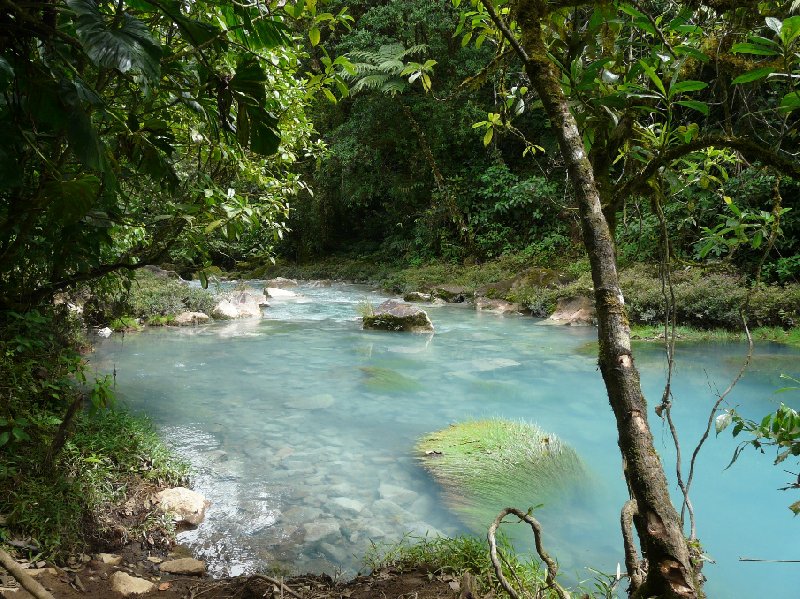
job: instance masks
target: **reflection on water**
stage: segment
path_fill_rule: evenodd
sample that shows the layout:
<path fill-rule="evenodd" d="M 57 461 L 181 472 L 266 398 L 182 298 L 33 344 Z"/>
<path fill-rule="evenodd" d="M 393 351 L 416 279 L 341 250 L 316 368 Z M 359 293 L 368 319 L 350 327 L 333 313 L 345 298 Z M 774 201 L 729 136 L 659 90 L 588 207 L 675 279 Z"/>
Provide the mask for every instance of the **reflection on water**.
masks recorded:
<path fill-rule="evenodd" d="M 213 502 L 204 525 L 181 536 L 220 575 L 284 566 L 294 572 L 319 571 L 354 573 L 370 543 L 397 540 L 404 534 L 456 534 L 467 530 L 443 504 L 440 492 L 411 454 L 418 436 L 463 419 L 495 416 L 532 421 L 557 434 L 580 453 L 592 474 L 585 497 L 569 505 L 546 505 L 536 512 L 545 525 L 546 543 L 571 581 L 589 578 L 588 566 L 611 572 L 623 560 L 617 514 L 626 497 L 613 419 L 593 356 L 580 349 L 597 334 L 590 328 L 539 326 L 535 319 L 484 314 L 456 306 L 427 306 L 437 331 L 433 336 L 360 331 L 357 310 L 359 302 L 379 303 L 384 298 L 361 287 L 340 285 L 329 288 L 300 287 L 301 300 L 272 299 L 263 319 L 214 324 L 197 328 L 155 329 L 99 342 L 92 364 L 101 371 L 117 370 L 117 390 L 124 403 L 151 416 L 171 444 L 195 466 L 195 487 Z M 767 559 L 800 559 L 788 505 L 793 498 L 775 491 L 788 477 L 765 457 L 747 454 L 725 471 L 735 443 L 727 435 L 709 440 L 700 460 L 693 496 L 701 541 L 717 563 L 704 566 L 713 597 L 790 596 L 800 583 L 800 569 L 796 565 L 739 563 L 739 556 Z M 741 344 L 680 347 L 675 380 L 675 410 L 685 451 L 700 436 L 717 388 L 724 388 L 737 369 Z M 771 395 L 778 372 L 797 363 L 797 353 L 775 346 L 758 347 L 755 366 L 729 399 L 753 418 L 774 408 L 776 399 Z M 636 352 L 647 396 L 658 399 L 665 372 L 660 348 L 647 346 Z M 668 432 L 656 418 L 653 432 L 669 473 L 674 469 Z"/>

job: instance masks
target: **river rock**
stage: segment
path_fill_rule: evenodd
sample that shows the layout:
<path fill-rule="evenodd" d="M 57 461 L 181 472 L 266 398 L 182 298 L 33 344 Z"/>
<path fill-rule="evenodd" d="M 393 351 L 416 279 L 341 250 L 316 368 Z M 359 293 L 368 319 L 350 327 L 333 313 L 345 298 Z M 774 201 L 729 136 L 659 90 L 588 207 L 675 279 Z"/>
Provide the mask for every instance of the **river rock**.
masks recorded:
<path fill-rule="evenodd" d="M 123 560 L 122 556 L 120 555 L 108 553 L 99 553 L 96 557 L 97 560 L 105 564 L 116 566 L 121 564 Z"/>
<path fill-rule="evenodd" d="M 333 281 L 329 279 L 322 279 L 320 280 L 315 280 L 308 282 L 308 286 L 315 288 L 325 288 L 333 286 Z"/>
<path fill-rule="evenodd" d="M 201 312 L 193 312 L 187 311 L 179 314 L 175 317 L 174 324 L 181 326 L 189 326 L 207 323 L 210 317 L 206 314 Z"/>
<path fill-rule="evenodd" d="M 318 520 L 314 522 L 308 522 L 303 525 L 305 532 L 305 541 L 313 543 L 321 540 L 340 535 L 340 524 L 336 521 L 331 519 L 329 520 Z"/>
<path fill-rule="evenodd" d="M 448 303 L 463 303 L 468 298 L 469 294 L 466 288 L 458 286 L 443 286 L 435 288 L 432 292 L 432 297 L 443 300 Z"/>
<path fill-rule="evenodd" d="M 572 296 L 574 297 L 562 298 L 558 300 L 555 312 L 550 316 L 548 320 L 555 323 L 576 326 L 588 326 L 596 324 L 596 314 L 594 301 L 584 296 Z"/>
<path fill-rule="evenodd" d="M 483 297 L 479 297 L 475 301 L 476 310 L 496 313 L 501 314 L 518 313 L 520 312 L 520 308 L 519 304 L 509 302 L 504 300 L 496 299 L 491 299 Z"/>
<path fill-rule="evenodd" d="M 265 287 L 264 291 L 267 298 L 283 299 L 288 298 L 293 298 L 298 297 L 298 294 L 290 290 L 276 287 Z"/>
<path fill-rule="evenodd" d="M 296 280 L 280 277 L 269 279 L 270 280 L 265 281 L 265 286 L 271 288 L 277 288 L 282 289 L 294 287 L 298 287 L 298 283 Z"/>
<path fill-rule="evenodd" d="M 433 332 L 434 328 L 426 312 L 410 304 L 398 302 L 394 300 L 387 300 L 378 306 L 371 315 L 363 317 L 363 329 L 369 329 L 395 331 L 422 332 Z"/>
<path fill-rule="evenodd" d="M 346 497 L 336 497 L 331 500 L 331 504 L 332 503 L 346 511 L 357 514 L 361 512 L 364 508 L 364 504 L 358 500 Z"/>
<path fill-rule="evenodd" d="M 206 566 L 203 561 L 192 558 L 181 558 L 181 559 L 166 561 L 160 564 L 159 568 L 161 572 L 176 575 L 181 575 L 200 576 L 205 574 L 206 570 Z"/>
<path fill-rule="evenodd" d="M 379 486 L 379 494 L 382 500 L 383 499 L 389 500 L 400 505 L 408 505 L 417 499 L 418 494 L 414 491 L 403 487 L 386 483 L 381 483 Z"/>
<path fill-rule="evenodd" d="M 144 579 L 132 576 L 124 572 L 119 571 L 112 574 L 110 578 L 112 585 L 112 589 L 118 593 L 126 597 L 132 595 L 148 593 L 155 588 L 154 584 Z"/>
<path fill-rule="evenodd" d="M 109 327 L 103 327 L 97 331 L 97 335 L 102 338 L 106 338 L 110 337 L 113 332 L 113 330 Z"/>
<path fill-rule="evenodd" d="M 415 291 L 407 293 L 402 297 L 405 302 L 429 302 L 433 300 L 433 295 L 429 293 L 426 293 Z"/>
<path fill-rule="evenodd" d="M 267 299 L 265 295 L 246 290 L 241 291 L 236 291 L 225 295 L 217 304 L 212 312 L 212 316 L 217 319 L 227 319 L 250 318 L 261 317 L 262 313 L 262 307 L 267 306 Z"/>
<path fill-rule="evenodd" d="M 156 498 L 159 502 L 161 510 L 166 513 L 170 513 L 174 515 L 175 522 L 196 525 L 203 521 L 206 509 L 211 503 L 199 493 L 183 487 L 176 487 L 164 490 L 156 494 Z"/>

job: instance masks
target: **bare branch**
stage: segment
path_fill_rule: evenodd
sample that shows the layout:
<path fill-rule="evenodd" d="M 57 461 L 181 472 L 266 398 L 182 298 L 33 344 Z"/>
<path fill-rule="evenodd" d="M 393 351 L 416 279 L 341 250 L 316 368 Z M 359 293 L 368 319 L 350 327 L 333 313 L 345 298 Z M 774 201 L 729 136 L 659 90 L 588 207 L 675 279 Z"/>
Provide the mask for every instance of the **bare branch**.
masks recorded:
<path fill-rule="evenodd" d="M 502 571 L 502 566 L 498 557 L 498 551 L 496 539 L 496 533 L 505 516 L 512 515 L 529 524 L 534 534 L 536 550 L 539 556 L 546 565 L 547 569 L 546 581 L 548 585 L 554 589 L 560 599 L 570 599 L 570 594 L 556 582 L 558 567 L 556 563 L 544 549 L 541 540 L 542 529 L 540 523 L 531 515 L 515 508 L 509 508 L 502 509 L 489 528 L 487 536 L 490 549 L 490 558 L 494 567 L 496 576 L 504 589 L 513 599 L 521 599 L 518 594 L 506 579 Z"/>

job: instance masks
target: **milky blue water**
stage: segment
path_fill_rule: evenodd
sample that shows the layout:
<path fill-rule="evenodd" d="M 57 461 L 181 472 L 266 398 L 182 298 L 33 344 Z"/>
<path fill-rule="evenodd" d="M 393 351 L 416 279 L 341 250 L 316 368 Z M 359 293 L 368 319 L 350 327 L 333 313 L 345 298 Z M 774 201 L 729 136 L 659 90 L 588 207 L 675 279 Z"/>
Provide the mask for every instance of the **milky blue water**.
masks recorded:
<path fill-rule="evenodd" d="M 213 502 L 204 524 L 179 539 L 209 561 L 212 572 L 225 575 L 284 567 L 292 572 L 356 572 L 369 545 L 397 540 L 405 534 L 458 534 L 469 530 L 446 506 L 441 491 L 412 454 L 419 436 L 466 419 L 499 417 L 532 421 L 571 444 L 586 462 L 592 477 L 578 503 L 545 505 L 536 512 L 544 524 L 546 547 L 557 556 L 567 581 L 591 579 L 587 566 L 611 573 L 623 559 L 618 513 L 626 498 L 614 422 L 593 353 L 585 348 L 596 336 L 595 329 L 546 325 L 534 318 L 477 313 L 465 306 L 425 306 L 437 329 L 434 336 L 362 331 L 357 311 L 358 302 L 378 303 L 385 298 L 361 287 L 340 285 L 329 288 L 300 287 L 298 299 L 272 300 L 262 319 L 210 324 L 202 327 L 153 329 L 99 341 L 91 363 L 101 372 L 115 371 L 120 402 L 149 415 L 172 445 L 195 466 L 194 486 Z M 800 586 L 800 564 L 742 563 L 739 558 L 800 559 L 799 521 L 786 509 L 797 497 L 776 490 L 792 478 L 766 456 L 747 451 L 732 468 L 725 470 L 736 445 L 728 433 L 714 439 L 713 432 L 701 455 L 691 498 L 698 516 L 698 534 L 713 562 L 705 565 L 710 598 L 797 597 Z M 716 392 L 726 387 L 746 351 L 740 343 L 679 346 L 674 383 L 675 413 L 685 453 L 700 437 Z M 771 344 L 757 346 L 754 366 L 728 400 L 754 419 L 774 409 L 779 400 L 792 401 L 790 394 L 774 395 L 781 372 L 799 372 L 799 352 Z M 636 358 L 651 405 L 660 399 L 665 369 L 660 347 L 637 347 Z M 674 453 L 666 427 L 651 413 L 656 444 L 670 474 L 674 469 Z M 400 380 L 394 386 L 375 374 Z"/>

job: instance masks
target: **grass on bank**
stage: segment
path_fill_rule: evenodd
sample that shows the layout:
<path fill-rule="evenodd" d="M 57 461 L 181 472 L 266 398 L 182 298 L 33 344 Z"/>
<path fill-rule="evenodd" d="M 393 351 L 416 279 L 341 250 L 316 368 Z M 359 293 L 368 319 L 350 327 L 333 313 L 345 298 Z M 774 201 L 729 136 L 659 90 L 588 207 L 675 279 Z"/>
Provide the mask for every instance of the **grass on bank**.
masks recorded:
<path fill-rule="evenodd" d="M 389 567 L 401 570 L 424 569 L 435 575 L 449 575 L 458 580 L 466 572 L 472 574 L 478 596 L 506 596 L 499 584 L 489 557 L 488 543 L 486 539 L 473 536 L 441 537 L 416 537 L 408 534 L 398 543 L 378 544 L 373 543 L 364 558 L 365 566 L 374 571 Z M 557 597 L 554 591 L 546 588 L 544 567 L 537 557 L 518 553 L 501 533 L 498 537 L 498 547 L 503 557 L 503 573 L 522 596 L 540 597 L 550 599 Z M 615 592 L 615 576 L 591 569 L 590 579 L 579 584 L 574 596 L 610 599 L 617 596 Z"/>
<path fill-rule="evenodd" d="M 139 504 L 120 509 L 127 499 L 141 500 L 154 489 L 185 483 L 189 466 L 175 457 L 160 439 L 147 419 L 124 412 L 107 410 L 92 416 L 81 414 L 76 421 L 74 430 L 51 470 L 46 467 L 46 449 L 40 445 L 17 446 L 15 453 L 6 454 L 0 467 L 0 510 L 7 518 L 7 529 L 0 528 L 1 537 L 20 536 L 30 538 L 32 546 L 38 546 L 29 557 L 37 559 L 60 560 L 90 548 L 112 548 L 134 539 L 142 540 L 174 533 L 171 520 L 150 509 L 142 509 Z M 53 425 L 58 418 L 51 414 Z"/>
<path fill-rule="evenodd" d="M 260 269 L 259 276 L 283 276 L 300 279 L 334 279 L 369 283 L 397 293 L 426 290 L 445 285 L 461 286 L 469 291 L 488 290 L 490 296 L 520 304 L 533 316 L 546 317 L 554 311 L 559 299 L 580 295 L 593 297 L 593 286 L 587 260 L 572 257 L 570 262 L 555 257 L 544 269 L 535 267 L 543 261 L 522 255 L 508 255 L 485 263 L 464 265 L 442 262 L 411 266 L 397 263 L 384 263 L 369 257 L 331 257 L 310 265 L 296 265 L 281 263 Z M 674 271 L 672 275 L 681 338 L 688 340 L 735 340 L 741 338 L 740 308 L 750 292 L 747 316 L 756 340 L 777 342 L 797 346 L 800 330 L 800 284 L 763 284 L 750 291 L 744 278 L 733 273 L 708 268 L 692 267 Z M 655 330 L 664 319 L 664 296 L 657 265 L 633 264 L 620 270 L 620 280 L 629 316 L 636 335 L 643 340 L 658 336 L 647 329 Z M 559 273 L 563 276 L 546 277 L 530 276 L 534 271 L 539 274 Z"/>

